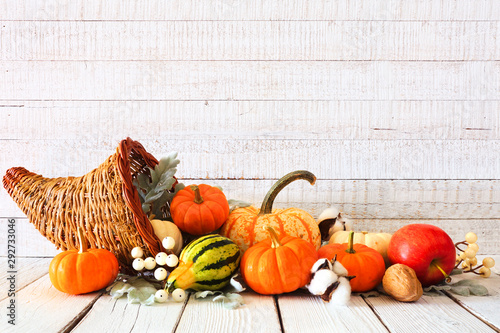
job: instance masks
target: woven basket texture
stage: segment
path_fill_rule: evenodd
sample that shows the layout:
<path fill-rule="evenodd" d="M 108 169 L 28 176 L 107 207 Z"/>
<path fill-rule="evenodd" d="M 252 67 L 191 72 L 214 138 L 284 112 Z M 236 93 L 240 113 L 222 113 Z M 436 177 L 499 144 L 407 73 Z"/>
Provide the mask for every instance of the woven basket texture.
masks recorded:
<path fill-rule="evenodd" d="M 89 248 L 104 248 L 114 253 L 122 266 L 129 265 L 133 259 L 130 254 L 131 249 L 138 246 L 143 248 L 147 255 L 156 255 L 162 249 L 160 240 L 156 236 L 147 216 L 143 213 L 138 193 L 132 181 L 140 173 L 149 173 L 148 167 L 152 168 L 159 162 L 138 142 L 128 138 L 121 141 L 114 154 L 97 168 L 81 177 L 46 178 L 20 167 L 16 167 L 9 169 L 3 179 L 4 187 L 23 212 L 42 235 L 62 250 L 79 248 L 77 231 L 78 227 L 83 229 Z"/>

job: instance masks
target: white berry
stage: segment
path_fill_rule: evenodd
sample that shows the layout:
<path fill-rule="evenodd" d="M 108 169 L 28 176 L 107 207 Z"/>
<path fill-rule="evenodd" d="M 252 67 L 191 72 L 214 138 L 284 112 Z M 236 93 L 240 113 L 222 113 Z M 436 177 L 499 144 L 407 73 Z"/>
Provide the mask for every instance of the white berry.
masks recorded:
<path fill-rule="evenodd" d="M 131 254 L 133 258 L 142 258 L 144 254 L 143 249 L 140 247 L 135 247 L 131 250 Z"/>
<path fill-rule="evenodd" d="M 160 252 L 156 255 L 155 259 L 157 264 L 161 266 L 165 265 L 167 257 L 167 254 L 164 252 Z"/>
<path fill-rule="evenodd" d="M 490 257 L 485 257 L 487 258 L 484 258 L 482 262 L 483 266 L 487 268 L 491 268 L 495 266 L 495 261 L 494 259 Z"/>
<path fill-rule="evenodd" d="M 165 237 L 162 242 L 163 247 L 167 250 L 173 250 L 176 244 L 175 239 L 172 237 Z"/>
<path fill-rule="evenodd" d="M 170 267 L 176 267 L 179 261 L 178 257 L 174 254 L 171 254 L 167 256 L 166 261 L 166 265 Z"/>
<path fill-rule="evenodd" d="M 161 303 L 163 303 L 167 301 L 168 299 L 168 294 L 165 290 L 161 289 L 155 293 L 155 301 Z"/>
<path fill-rule="evenodd" d="M 149 257 L 144 260 L 144 267 L 149 270 L 151 270 L 155 268 L 156 267 L 156 263 L 155 258 L 151 257 Z"/>
<path fill-rule="evenodd" d="M 474 258 L 476 255 L 476 251 L 475 251 L 472 249 L 466 249 L 464 252 L 464 253 L 467 259 L 468 258 Z"/>
<path fill-rule="evenodd" d="M 468 232 L 465 237 L 466 242 L 470 244 L 474 243 L 476 242 L 478 238 L 476 234 L 472 232 Z"/>
<path fill-rule="evenodd" d="M 479 272 L 483 278 L 486 278 L 490 276 L 491 274 L 491 270 L 489 268 L 485 267 L 481 267 L 479 270 Z"/>
<path fill-rule="evenodd" d="M 186 293 L 185 292 L 183 289 L 177 288 L 172 293 L 172 297 L 176 302 L 180 302 L 184 301 L 186 297 Z"/>
<path fill-rule="evenodd" d="M 475 266 L 477 263 L 477 259 L 475 256 L 474 258 L 468 259 L 467 259 L 469 264 L 471 265 L 469 266 Z"/>
<path fill-rule="evenodd" d="M 157 268 L 154 272 L 154 278 L 160 281 L 164 280 L 167 276 L 167 272 L 164 268 L 160 267 L 161 268 Z"/>
<path fill-rule="evenodd" d="M 476 252 L 477 253 L 479 249 L 479 245 L 478 247 L 477 243 L 471 243 L 473 244 L 469 244 L 467 248 L 468 249 L 470 249 Z"/>
<path fill-rule="evenodd" d="M 137 271 L 139 271 L 143 270 L 145 265 L 144 260 L 140 258 L 136 258 L 132 263 L 132 267 Z"/>

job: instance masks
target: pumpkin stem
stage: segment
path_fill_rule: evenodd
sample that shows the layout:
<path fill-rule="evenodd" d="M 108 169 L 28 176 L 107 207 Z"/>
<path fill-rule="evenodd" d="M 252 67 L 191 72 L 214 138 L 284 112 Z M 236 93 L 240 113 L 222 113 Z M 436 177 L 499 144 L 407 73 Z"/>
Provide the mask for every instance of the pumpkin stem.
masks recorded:
<path fill-rule="evenodd" d="M 352 254 L 357 252 L 353 249 L 353 247 L 354 241 L 353 243 L 354 236 L 354 232 L 352 231 L 350 231 L 348 239 L 348 247 L 346 251 L 347 253 L 351 253 Z"/>
<path fill-rule="evenodd" d="M 204 202 L 204 200 L 201 195 L 200 192 L 199 187 L 196 185 L 190 185 L 191 190 L 193 190 L 195 194 L 195 198 L 194 201 L 196 204 L 200 204 Z"/>
<path fill-rule="evenodd" d="M 311 172 L 302 170 L 291 172 L 279 179 L 271 188 L 267 193 L 263 201 L 260 211 L 258 215 L 272 214 L 272 206 L 275 198 L 282 189 L 289 184 L 294 181 L 300 179 L 308 180 L 311 185 L 314 185 L 316 178 Z"/>
<path fill-rule="evenodd" d="M 269 233 L 270 233 L 272 244 L 271 248 L 276 248 L 283 245 L 279 242 L 279 238 L 276 232 L 273 227 L 267 226 L 266 228 Z"/>
<path fill-rule="evenodd" d="M 77 230 L 78 237 L 80 246 L 79 253 L 82 253 L 87 252 L 88 247 L 86 239 L 83 232 L 82 228 L 78 227 Z"/>

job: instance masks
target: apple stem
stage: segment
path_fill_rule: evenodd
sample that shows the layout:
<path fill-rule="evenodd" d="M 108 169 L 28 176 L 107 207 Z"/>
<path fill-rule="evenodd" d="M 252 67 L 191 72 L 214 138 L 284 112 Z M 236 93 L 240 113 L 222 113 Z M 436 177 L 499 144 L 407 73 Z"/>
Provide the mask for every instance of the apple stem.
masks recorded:
<path fill-rule="evenodd" d="M 349 234 L 348 241 L 348 247 L 346 251 L 347 253 L 351 253 L 352 254 L 356 253 L 354 249 L 353 248 L 353 244 L 354 232 L 351 230 Z"/>
<path fill-rule="evenodd" d="M 439 269 L 444 276 L 445 277 L 445 281 L 446 283 L 450 283 L 451 281 L 451 277 L 447 274 L 446 273 L 440 266 L 435 263 L 432 263 L 432 265 L 433 265 Z"/>

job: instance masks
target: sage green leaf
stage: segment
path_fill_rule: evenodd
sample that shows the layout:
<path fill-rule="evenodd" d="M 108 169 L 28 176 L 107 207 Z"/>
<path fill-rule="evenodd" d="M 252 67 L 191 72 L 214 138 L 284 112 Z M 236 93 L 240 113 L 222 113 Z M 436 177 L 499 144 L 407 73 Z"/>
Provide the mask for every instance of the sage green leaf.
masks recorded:
<path fill-rule="evenodd" d="M 448 291 L 455 294 L 463 296 L 486 296 L 489 294 L 487 288 L 483 286 L 477 280 L 465 279 L 452 284 L 446 284 L 434 285 L 424 288 L 424 294 L 430 296 L 440 296 L 442 295 L 441 291 Z"/>
<path fill-rule="evenodd" d="M 111 288 L 109 292 L 113 299 L 117 299 L 123 297 L 126 293 L 129 304 L 139 303 L 143 305 L 150 305 L 154 303 L 154 297 L 157 290 L 153 285 L 142 278 L 133 277 L 126 281 L 128 282 L 120 281 L 116 282 Z"/>

